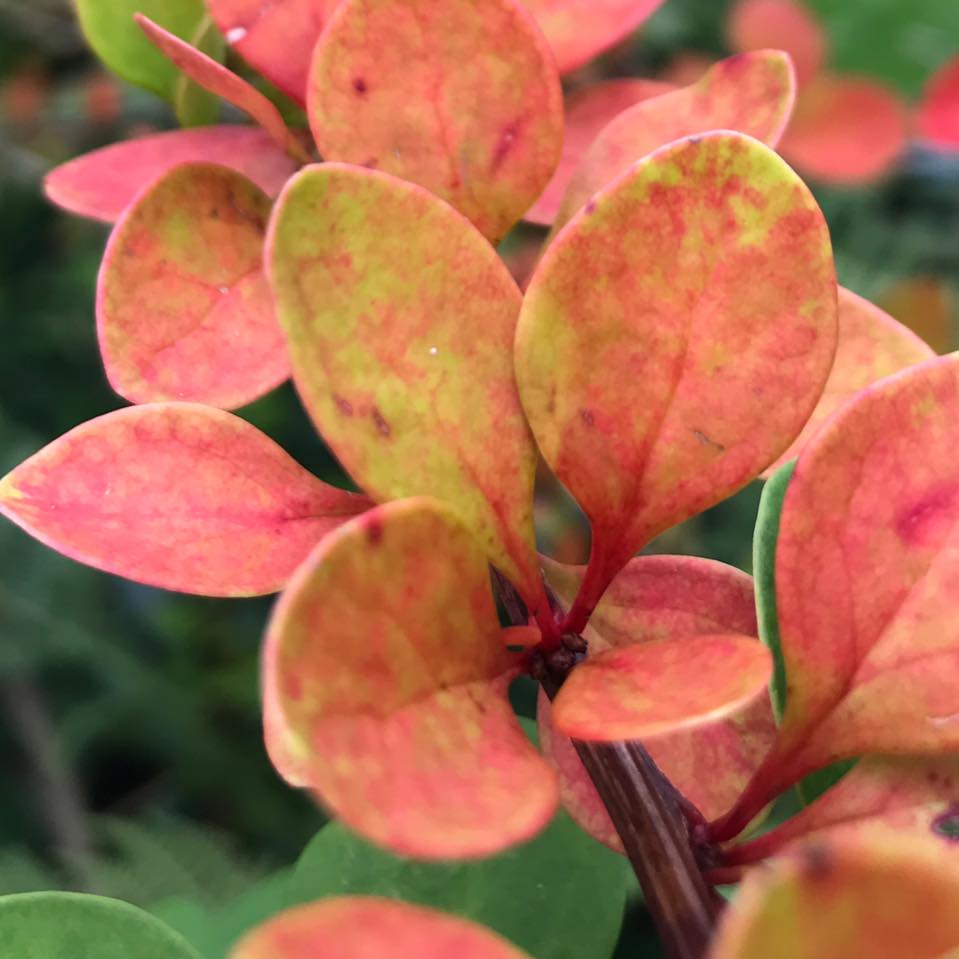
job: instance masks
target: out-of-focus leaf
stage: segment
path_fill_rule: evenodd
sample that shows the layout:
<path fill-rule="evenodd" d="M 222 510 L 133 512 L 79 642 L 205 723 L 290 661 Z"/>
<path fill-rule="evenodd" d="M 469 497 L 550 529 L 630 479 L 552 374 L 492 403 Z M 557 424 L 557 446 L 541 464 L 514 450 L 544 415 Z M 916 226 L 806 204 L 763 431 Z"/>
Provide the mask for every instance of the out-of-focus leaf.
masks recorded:
<path fill-rule="evenodd" d="M 219 98 L 192 79 L 185 73 L 181 73 L 175 82 L 173 104 L 177 119 L 182 127 L 204 126 L 215 122 L 219 112 Z M 219 64 L 224 63 L 227 48 L 224 38 L 210 18 L 204 17 L 191 39 L 189 44 Z"/>
<path fill-rule="evenodd" d="M 932 76 L 927 83 L 917 114 L 918 132 L 923 139 L 936 146 L 952 150 L 959 149 L 959 55 L 945 62 Z"/>
<path fill-rule="evenodd" d="M 366 499 L 326 485 L 299 466 L 269 438 L 238 417 L 201 405 L 171 403 L 143 405 L 111 413 L 79 426 L 32 456 L 0 481 L 0 511 L 39 540 L 78 561 L 154 586 L 206 595 L 235 596 L 276 592 L 325 533 L 370 505 Z"/>
<path fill-rule="evenodd" d="M 317 146 L 325 159 L 363 165 L 416 182 L 459 209 L 486 236 L 497 241 L 527 211 L 548 183 L 560 158 L 563 124 L 561 90 L 555 64 L 545 40 L 516 0 L 345 0 L 318 42 L 309 79 L 308 116 Z"/>

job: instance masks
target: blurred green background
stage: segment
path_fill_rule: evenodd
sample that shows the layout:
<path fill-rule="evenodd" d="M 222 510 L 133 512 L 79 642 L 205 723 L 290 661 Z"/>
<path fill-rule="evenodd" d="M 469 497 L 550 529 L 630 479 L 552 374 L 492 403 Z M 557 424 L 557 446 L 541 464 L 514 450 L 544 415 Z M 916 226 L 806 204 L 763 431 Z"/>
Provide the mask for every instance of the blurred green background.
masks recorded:
<path fill-rule="evenodd" d="M 323 821 L 321 812 L 275 776 L 262 749 L 257 694 L 257 651 L 270 600 L 220 601 L 181 596 L 138 586 L 73 564 L 3 522 L 0 534 L 0 893 L 55 887 L 93 890 L 148 905 L 173 897 L 214 905 L 236 898 L 262 878 L 291 862 Z M 60 213 L 41 194 L 40 179 L 55 162 L 140 131 L 174 125 L 170 108 L 152 96 L 109 78 L 85 50 L 66 0 L 0 0 L 0 475 L 66 429 L 122 404 L 105 383 L 96 345 L 93 316 L 94 283 L 107 228 Z M 959 157 L 913 145 L 892 175 L 866 188 L 839 189 L 813 184 L 832 229 L 841 282 L 880 301 L 903 280 L 922 279 L 922 298 L 899 295 L 902 311 L 944 349 L 955 345 L 953 297 L 959 280 Z M 952 0 L 814 0 L 833 41 L 833 65 L 882 79 L 914 103 L 931 71 L 959 48 L 959 2 Z M 727 3 L 716 0 L 669 0 L 641 34 L 589 68 L 588 75 L 656 75 L 687 50 L 721 57 Z M 653 548 L 715 557 L 749 569 L 751 531 L 759 496 L 756 483 L 734 499 L 661 538 Z M 289 386 L 242 411 L 308 467 L 336 482 L 338 469 L 305 419 Z M 556 502 L 547 489 L 538 511 L 545 545 L 570 559 L 582 554 L 586 538 L 576 511 Z"/>

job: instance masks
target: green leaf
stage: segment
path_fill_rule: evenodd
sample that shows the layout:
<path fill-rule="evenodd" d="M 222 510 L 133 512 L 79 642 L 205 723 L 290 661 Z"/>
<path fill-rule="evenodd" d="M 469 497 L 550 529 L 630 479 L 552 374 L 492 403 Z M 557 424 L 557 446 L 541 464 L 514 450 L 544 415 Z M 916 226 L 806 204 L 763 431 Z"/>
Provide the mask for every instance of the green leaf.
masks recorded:
<path fill-rule="evenodd" d="M 97 896 L 62 892 L 41 892 L 0 897 L 0 955 L 6 959 L 141 959 L 199 959 L 199 954 L 178 934 L 154 917 L 127 903 Z"/>
<path fill-rule="evenodd" d="M 786 700 L 786 675 L 780 641 L 775 590 L 775 553 L 784 498 L 797 461 L 792 460 L 781 467 L 768 481 L 763 489 L 758 512 L 753 543 L 753 563 L 759 636 L 763 643 L 769 648 L 774 660 L 774 669 L 770 687 L 770 692 L 777 723 L 781 718 Z"/>
<path fill-rule="evenodd" d="M 798 797 L 803 806 L 808 806 L 834 786 L 848 774 L 859 760 L 854 758 L 839 761 L 819 770 L 815 771 L 807 776 L 796 785 L 796 792 Z"/>
<path fill-rule="evenodd" d="M 174 107 L 177 119 L 182 127 L 204 126 L 214 123 L 219 113 L 220 105 L 219 97 L 205 89 L 183 72 L 175 79 L 174 94 Z M 202 19 L 193 35 L 189 38 L 191 45 L 220 64 L 225 62 L 227 46 L 225 40 L 208 15 Z"/>
<path fill-rule="evenodd" d="M 144 14 L 181 38 L 190 39 L 195 35 L 205 15 L 203 0 L 76 0 L 77 13 L 84 34 L 94 51 L 107 66 L 125 80 L 146 88 L 169 100 L 175 97 L 179 71 L 146 38 L 133 20 L 134 12 Z"/>
<path fill-rule="evenodd" d="M 336 822 L 324 827 L 307 847 L 294 870 L 290 888 L 295 897 L 305 899 L 344 894 L 366 894 L 393 897 L 455 913 L 491 927 L 539 959 L 569 959 L 582 956 L 601 959 L 612 955 L 621 924 L 626 894 L 626 861 L 587 836 L 562 812 L 545 832 L 529 843 L 497 857 L 473 863 L 429 864 L 397 858 L 361 841 Z"/>

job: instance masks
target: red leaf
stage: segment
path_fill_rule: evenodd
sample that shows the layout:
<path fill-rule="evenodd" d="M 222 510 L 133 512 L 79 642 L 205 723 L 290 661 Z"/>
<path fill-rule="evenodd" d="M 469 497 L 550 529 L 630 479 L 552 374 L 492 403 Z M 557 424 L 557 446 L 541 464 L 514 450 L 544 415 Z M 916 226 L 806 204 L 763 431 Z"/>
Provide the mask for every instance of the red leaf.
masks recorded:
<path fill-rule="evenodd" d="M 601 131 L 583 157 L 571 180 L 554 222 L 554 230 L 560 229 L 599 190 L 623 174 L 640 158 L 674 140 L 714 130 L 734 130 L 752 136 L 775 147 L 791 115 L 795 94 L 795 78 L 788 59 L 782 52 L 765 50 L 728 58 L 714 65 L 694 84 L 644 101 L 622 112 Z"/>
<path fill-rule="evenodd" d="M 716 838 L 729 839 L 756 808 L 806 774 L 840 759 L 871 753 L 943 753 L 959 749 L 959 725 L 955 695 L 959 645 L 953 605 L 959 582 L 956 529 L 959 516 L 959 463 L 955 455 L 954 431 L 959 409 L 959 355 L 954 354 L 910 368 L 870 388 L 833 417 L 804 450 L 789 485 L 781 516 L 776 555 L 776 589 L 780 637 L 788 684 L 788 696 L 777 742 L 735 809 L 714 826 Z"/>
<path fill-rule="evenodd" d="M 463 858 L 490 854 L 529 838 L 547 823 L 558 801 L 555 777 L 527 740 L 508 702 L 507 685 L 515 670 L 498 626 L 485 555 L 451 511 L 433 499 L 395 501 L 370 513 L 323 541 L 296 575 L 275 609 L 265 645 L 265 703 L 267 744 L 275 765 L 296 784 L 307 784 L 351 828 L 401 854 L 425 858 Z"/>
<path fill-rule="evenodd" d="M 550 43 L 561 73 L 568 73 L 628 36 L 658 9 L 664 0 L 521 0 L 530 9 Z"/>
<path fill-rule="evenodd" d="M 301 162 L 309 162 L 309 154 L 288 129 L 277 107 L 260 91 L 215 60 L 143 15 L 135 13 L 134 18 L 149 40 L 179 69 L 200 86 L 250 115 L 286 153 Z"/>
<path fill-rule="evenodd" d="M 485 927 L 462 918 L 402 902 L 371 897 L 335 897 L 284 911 L 245 935 L 231 952 L 231 959 L 369 959 L 392 956 L 402 959 L 530 959 L 523 952 Z"/>
<path fill-rule="evenodd" d="M 746 708 L 749 704 L 765 696 L 772 671 L 772 660 L 768 650 L 754 638 L 732 634 L 689 636 L 681 644 L 668 639 L 657 642 L 636 644 L 592 655 L 569 674 L 552 707 L 556 728 L 573 739 L 604 742 L 643 739 L 712 724 Z"/>
<path fill-rule="evenodd" d="M 959 56 L 955 56 L 943 64 L 933 75 L 928 82 L 918 109 L 918 130 L 921 137 L 933 145 L 947 149 L 959 149 Z"/>
<path fill-rule="evenodd" d="M 732 9 L 727 26 L 727 35 L 731 48 L 741 52 L 765 49 L 783 50 L 789 54 L 793 62 L 799 85 L 804 85 L 818 74 L 826 59 L 828 39 L 821 25 L 807 8 L 794 0 L 740 0 Z"/>
<path fill-rule="evenodd" d="M 535 204 L 523 217 L 526 221 L 544 225 L 552 223 L 573 175 L 583 156 L 599 132 L 620 113 L 635 104 L 670 91 L 673 85 L 650 79 L 614 79 L 595 84 L 577 91 L 566 99 L 563 149 L 559 164 L 550 182 Z"/>
<path fill-rule="evenodd" d="M 270 203 L 266 195 L 241 175 L 221 166 L 193 164 L 178 166 L 153 184 L 124 214 L 113 230 L 102 261 L 97 294 L 97 314 L 100 345 L 109 381 L 119 394 L 134 402 L 184 399 L 227 408 L 242 406 L 278 385 L 289 375 L 289 359 L 262 266 L 263 244 Z"/>
<path fill-rule="evenodd" d="M 44 184 L 45 192 L 51 201 L 71 212 L 108 222 L 114 222 L 142 189 L 181 163 L 208 162 L 228 167 L 246 176 L 270 196 L 275 196 L 296 169 L 294 161 L 277 147 L 262 130 L 239 126 L 213 126 L 199 129 L 170 131 L 112 145 L 81 156 L 57 167 L 47 175 Z"/>
<path fill-rule="evenodd" d="M 839 311 L 839 335 L 836 355 L 830 375 L 821 398 L 802 432 L 793 443 L 765 473 L 767 477 L 788 461 L 796 457 L 829 417 L 857 393 L 881 379 L 909 366 L 925 361 L 935 355 L 932 349 L 911 331 L 868 301 L 840 286 L 838 299 Z"/>
<path fill-rule="evenodd" d="M 893 92 L 870 80 L 860 78 L 822 74 L 803 88 L 798 97 L 793 118 L 780 143 L 780 153 L 805 176 L 831 183 L 846 184 L 868 183 L 887 173 L 905 148 L 907 135 L 907 115 L 905 106 Z"/>
<path fill-rule="evenodd" d="M 575 218 L 547 250 L 528 287 L 516 335 L 516 369 L 521 399 L 545 460 L 587 513 L 593 528 L 591 567 L 565 628 L 579 632 L 607 585 L 631 555 L 667 528 L 729 496 L 756 476 L 788 447 L 812 412 L 829 374 L 836 342 L 836 286 L 826 223 L 807 188 L 772 151 L 742 134 L 716 132 L 672 144 L 649 156 L 604 191 Z"/>
<path fill-rule="evenodd" d="M 616 578 L 594 612 L 586 631 L 591 651 L 673 639 L 683 645 L 687 637 L 712 632 L 736 632 L 754 636 L 757 630 L 752 580 L 737 569 L 696 557 L 645 556 L 632 560 Z M 758 698 L 737 714 L 704 727 L 673 732 L 644 742 L 657 764 L 684 795 L 708 818 L 721 814 L 734 802 L 774 740 L 775 727 L 768 695 Z M 559 772 L 562 801 L 576 821 L 596 838 L 621 852 L 621 843 L 604 806 L 569 739 L 556 731 L 551 722 L 549 701 L 541 693 L 537 709 L 540 743 L 543 753 Z M 564 602 L 572 602 L 586 571 L 581 567 L 566 567 L 547 561 L 546 570 L 549 581 Z"/>
<path fill-rule="evenodd" d="M 150 585 L 203 595 L 240 596 L 276 592 L 324 534 L 371 505 L 367 499 L 326 485 L 304 470 L 270 439 L 240 418 L 198 404 L 166 403 L 129 408 L 108 414 L 75 428 L 28 459 L 0 481 L 0 511 L 40 541 L 78 561 Z"/>
<path fill-rule="evenodd" d="M 317 40 L 340 0 L 284 0 L 278 4 L 275 0 L 206 0 L 210 11 L 229 43 L 255 69 L 300 104 L 305 103 L 310 60 Z"/>
<path fill-rule="evenodd" d="M 521 6 L 510 0 L 345 0 L 320 38 L 312 65 L 307 110 L 317 146 L 326 159 L 369 166 L 417 183 L 454 205 L 490 239 L 500 239 L 542 193 L 558 162 L 562 143 L 562 99 L 558 75 L 546 42 Z"/>

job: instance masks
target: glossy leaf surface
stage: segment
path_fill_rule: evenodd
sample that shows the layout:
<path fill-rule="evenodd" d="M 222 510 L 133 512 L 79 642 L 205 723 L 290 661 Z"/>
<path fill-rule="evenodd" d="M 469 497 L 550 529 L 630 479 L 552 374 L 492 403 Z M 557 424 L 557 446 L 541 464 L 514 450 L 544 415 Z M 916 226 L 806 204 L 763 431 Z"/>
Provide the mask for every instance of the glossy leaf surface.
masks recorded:
<path fill-rule="evenodd" d="M 765 694 L 772 670 L 770 653 L 752 637 L 730 634 L 690 636 L 681 643 L 668 640 L 632 645 L 593 655 L 571 672 L 553 704 L 553 722 L 559 731 L 577 740 L 606 742 L 648 738 L 714 723 L 738 711 Z"/>
<path fill-rule="evenodd" d="M 76 0 L 76 11 L 84 36 L 94 51 L 109 68 L 126 80 L 152 90 L 160 95 L 172 100 L 177 79 L 177 71 L 145 38 L 134 21 L 134 15 L 140 13 L 149 16 L 179 37 L 188 38 L 194 35 L 205 14 L 204 0 Z"/>
<path fill-rule="evenodd" d="M 727 37 L 731 47 L 740 52 L 765 49 L 783 50 L 791 56 L 798 82 L 802 86 L 818 74 L 826 59 L 828 39 L 821 25 L 807 7 L 796 0 L 741 0 L 732 7 L 727 25 Z"/>
<path fill-rule="evenodd" d="M 866 78 L 821 74 L 801 90 L 792 119 L 779 147 L 784 158 L 805 176 L 831 183 L 844 184 L 859 184 L 871 182 L 889 171 L 906 146 L 907 118 L 905 106 L 893 92 Z"/>
<path fill-rule="evenodd" d="M 712 67 L 693 85 L 642 102 L 621 113 L 599 133 L 574 174 L 555 220 L 555 228 L 564 225 L 594 193 L 627 171 L 635 161 L 670 142 L 680 138 L 713 130 L 734 130 L 750 135 L 772 146 L 776 146 L 789 119 L 795 95 L 795 78 L 788 58 L 779 51 L 758 51 L 725 59 Z"/>
<path fill-rule="evenodd" d="M 602 129 L 620 113 L 635 104 L 670 91 L 673 87 L 669 83 L 648 79 L 611 79 L 578 90 L 566 98 L 563 148 L 558 167 L 546 188 L 532 208 L 525 213 L 524 220 L 542 225 L 548 225 L 552 223 L 575 171 L 592 142 Z"/>
<path fill-rule="evenodd" d="M 401 902 L 371 897 L 339 897 L 300 906 L 277 915 L 246 936 L 231 953 L 231 959 L 355 959 L 378 956 L 406 956 L 421 959 L 523 959 L 526 954 L 489 930 L 461 918 Z"/>
<path fill-rule="evenodd" d="M 297 175 L 279 201 L 271 227 L 267 261 L 281 324 L 288 337 L 296 385 L 318 429 L 362 488 L 381 501 L 412 495 L 430 495 L 451 503 L 478 537 L 493 563 L 509 575 L 534 608 L 542 588 L 533 542 L 531 513 L 535 449 L 518 400 L 512 365 L 511 346 L 521 298 L 518 289 L 494 251 L 459 214 L 421 188 L 386 175 L 341 165 L 325 164 Z"/>
<path fill-rule="evenodd" d="M 477 543 L 449 510 L 436 500 L 415 499 L 395 502 L 371 512 L 324 540 L 295 576 L 274 612 L 266 642 L 264 692 L 268 748 L 280 771 L 298 784 L 306 784 L 346 823 L 366 837 L 397 852 L 423 858 L 463 858 L 493 853 L 531 837 L 546 824 L 556 807 L 556 779 L 524 735 L 508 702 L 506 687 L 515 667 L 500 636 L 485 557 Z"/>
<path fill-rule="evenodd" d="M 953 354 L 915 367 L 880 382 L 838 413 L 810 444 L 800 458 L 785 498 L 776 551 L 776 586 L 780 637 L 789 694 L 777 744 L 738 807 L 746 811 L 811 771 L 836 760 L 868 753 L 942 753 L 959 749 L 959 725 L 955 704 L 955 680 L 959 641 L 951 606 L 959 584 L 959 550 L 956 539 L 959 475 L 952 434 L 959 409 L 959 356 Z M 736 815 L 716 827 L 719 837 L 735 828 Z"/>
<path fill-rule="evenodd" d="M 690 636 L 719 632 L 756 633 L 756 617 L 751 579 L 735 568 L 697 557 L 645 556 L 632 560 L 616 578 L 595 610 L 586 634 L 592 652 L 625 647 L 635 643 L 664 642 L 672 637 L 680 647 Z M 762 696 L 735 715 L 698 729 L 682 730 L 644 742 L 659 767 L 708 818 L 719 814 L 731 805 L 773 741 L 775 731 L 768 697 Z M 552 726 L 549 701 L 541 693 L 537 708 L 541 749 L 559 771 L 562 802 L 582 827 L 601 841 L 620 851 L 622 847 L 607 813 L 570 740 Z M 546 563 L 548 580 L 565 604 L 572 601 L 584 576 L 584 568 Z"/>
<path fill-rule="evenodd" d="M 733 908 L 727 910 L 708 959 L 848 959 L 851 955 L 879 959 L 939 959 L 959 942 L 959 913 L 954 906 L 959 896 L 959 866 L 936 845 L 878 830 L 859 837 L 823 838 L 804 844 L 747 877 Z"/>
<path fill-rule="evenodd" d="M 549 41 L 561 73 L 569 72 L 625 38 L 658 9 L 664 0 L 521 0 L 531 11 Z"/>
<path fill-rule="evenodd" d="M 137 14 L 135 18 L 138 25 L 153 45 L 178 69 L 202 87 L 246 113 L 267 132 L 278 145 L 292 156 L 304 162 L 308 161 L 308 154 L 288 129 L 277 107 L 260 91 L 214 59 L 179 38 L 145 16 Z"/>
<path fill-rule="evenodd" d="M 502 0 L 345 0 L 319 41 L 309 77 L 308 114 L 315 141 L 325 159 L 364 165 L 416 182 L 453 205 L 491 239 L 501 238 L 534 202 L 550 180 L 559 159 L 562 142 L 562 99 L 558 77 L 547 43 L 517 1 Z"/>
<path fill-rule="evenodd" d="M 732 494 L 774 461 L 796 436 L 818 400 L 832 363 L 836 337 L 835 279 L 826 223 L 807 188 L 772 151 L 746 136 L 719 131 L 672 144 L 646 158 L 594 199 L 548 248 L 528 287 L 516 336 L 516 367 L 521 399 L 544 458 L 586 512 L 594 529 L 590 572 L 570 616 L 572 630 L 579 630 L 611 579 L 632 555 L 660 532 Z M 788 405 L 773 401 L 786 393 L 792 398 Z"/>
<path fill-rule="evenodd" d="M 0 954 L 11 959 L 163 959 L 200 959 L 199 955 L 180 935 L 146 912 L 125 902 L 92 895 L 64 892 L 34 892 L 0 897 Z"/>
<path fill-rule="evenodd" d="M 918 131 L 922 139 L 938 147 L 955 150 L 959 147 L 959 55 L 945 62 L 935 73 L 928 82 L 918 109 L 917 120 Z"/>
<path fill-rule="evenodd" d="M 931 348 L 910 330 L 873 304 L 847 289 L 840 287 L 838 297 L 838 344 L 832 369 L 821 398 L 803 430 L 790 447 L 767 471 L 767 475 L 797 456 L 830 416 L 857 393 L 881 379 L 900 370 L 932 358 L 935 354 Z"/>
<path fill-rule="evenodd" d="M 298 103 L 305 103 L 309 65 L 317 40 L 340 0 L 286 0 L 279 4 L 272 0 L 207 0 L 207 5 L 231 46 L 260 73 Z"/>
<path fill-rule="evenodd" d="M 304 850 L 291 877 L 290 892 L 298 901 L 334 895 L 369 894 L 403 900 L 453 913 L 487 926 L 539 959 L 562 959 L 580 955 L 606 959 L 613 953 L 622 921 L 626 890 L 626 862 L 585 835 L 565 814 L 560 813 L 541 834 L 527 843 L 482 861 L 442 863 L 419 862 L 391 855 L 359 839 L 338 823 L 327 824 Z M 589 877 L 589 882 L 570 882 L 574 876 Z"/>
<path fill-rule="evenodd" d="M 0 481 L 0 511 L 42 542 L 80 562 L 150 585 L 203 595 L 238 596 L 277 591 L 326 532 L 371 505 L 366 499 L 326 485 L 303 469 L 266 436 L 238 417 L 200 405 L 172 403 L 139 406 L 110 413 L 77 427 L 31 457 Z"/>
<path fill-rule="evenodd" d="M 57 167 L 46 176 L 44 183 L 45 193 L 51 201 L 71 212 L 113 223 L 144 188 L 179 164 L 205 162 L 225 166 L 247 177 L 270 196 L 275 196 L 296 169 L 294 161 L 277 147 L 262 130 L 240 126 L 215 126 L 198 129 L 169 131 L 115 144 L 85 154 Z"/>
<path fill-rule="evenodd" d="M 271 206 L 268 197 L 242 175 L 222 167 L 198 164 L 179 166 L 160 179 L 131 206 L 116 225 L 106 249 L 100 271 L 97 294 L 98 338 L 108 377 L 116 392 L 134 402 L 181 399 L 227 408 L 241 407 L 279 384 L 289 375 L 289 360 L 262 265 L 264 236 Z"/>

